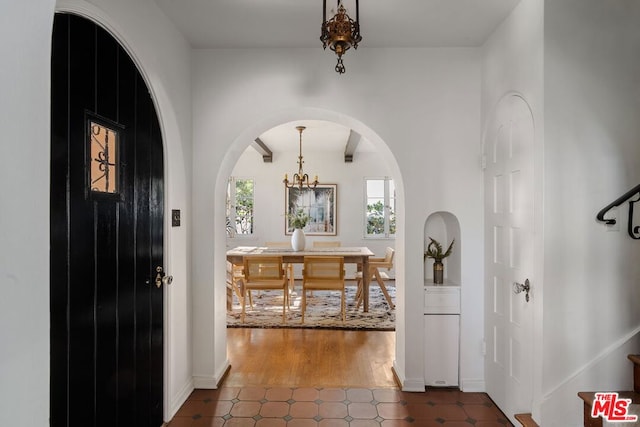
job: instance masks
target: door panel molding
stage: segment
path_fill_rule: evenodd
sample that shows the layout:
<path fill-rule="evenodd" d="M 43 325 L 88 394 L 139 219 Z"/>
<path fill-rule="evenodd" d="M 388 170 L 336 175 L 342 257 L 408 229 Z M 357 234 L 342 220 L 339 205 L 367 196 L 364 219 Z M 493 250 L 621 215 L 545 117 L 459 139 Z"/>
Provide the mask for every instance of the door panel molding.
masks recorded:
<path fill-rule="evenodd" d="M 488 394 L 514 423 L 514 414 L 518 412 L 531 412 L 533 403 L 533 380 L 531 367 L 533 347 L 533 305 L 525 297 L 525 293 L 514 294 L 512 284 L 533 277 L 534 214 L 533 210 L 534 184 L 533 180 L 535 129 L 531 108 L 520 94 L 509 94 L 500 100 L 485 130 L 483 148 L 489 156 L 485 170 L 485 234 L 491 237 L 485 240 L 487 257 L 485 263 L 485 290 L 487 297 L 485 331 L 490 340 L 487 344 L 487 356 L 485 366 L 485 374 Z"/>

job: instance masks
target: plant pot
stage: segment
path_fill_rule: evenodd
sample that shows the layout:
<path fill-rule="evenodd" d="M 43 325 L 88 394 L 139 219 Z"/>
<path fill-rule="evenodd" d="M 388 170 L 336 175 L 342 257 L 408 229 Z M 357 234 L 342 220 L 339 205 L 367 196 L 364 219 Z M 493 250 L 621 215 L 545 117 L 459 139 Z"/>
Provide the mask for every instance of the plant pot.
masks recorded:
<path fill-rule="evenodd" d="M 443 284 L 443 276 L 444 270 L 443 263 L 439 261 L 434 261 L 433 268 L 433 280 L 434 284 Z"/>
<path fill-rule="evenodd" d="M 295 229 L 292 235 L 291 240 L 292 249 L 295 251 L 303 251 L 305 248 L 305 237 L 304 233 L 302 229 Z"/>

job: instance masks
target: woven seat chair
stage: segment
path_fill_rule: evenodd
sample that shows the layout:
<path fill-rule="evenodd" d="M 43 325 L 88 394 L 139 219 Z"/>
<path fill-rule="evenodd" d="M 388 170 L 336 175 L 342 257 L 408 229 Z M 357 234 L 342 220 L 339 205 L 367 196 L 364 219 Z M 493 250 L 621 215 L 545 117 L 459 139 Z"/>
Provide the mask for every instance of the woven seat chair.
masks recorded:
<path fill-rule="evenodd" d="M 386 299 L 391 309 L 395 308 L 395 305 L 392 300 L 385 285 L 384 281 L 390 279 L 386 272 L 379 270 L 385 268 L 389 271 L 393 267 L 394 249 L 387 246 L 384 257 L 377 258 L 373 257 L 369 259 L 369 271 L 370 285 L 375 280 L 378 284 Z M 356 276 L 357 286 L 356 299 L 357 301 L 356 308 L 359 308 L 363 301 L 363 287 L 362 272 L 357 272 Z"/>
<path fill-rule="evenodd" d="M 344 257 L 328 256 L 306 256 L 304 259 L 301 309 L 302 317 L 301 321 L 303 324 L 307 305 L 307 300 L 306 296 L 308 291 L 339 291 L 341 294 L 341 313 L 343 323 L 346 319 L 345 282 L 344 261 Z"/>
<path fill-rule="evenodd" d="M 286 324 L 286 309 L 288 305 L 289 296 L 287 279 L 283 267 L 283 260 L 281 256 L 260 256 L 246 256 L 243 258 L 244 264 L 244 276 L 243 283 L 244 287 L 242 295 L 242 311 L 241 320 L 244 324 L 245 318 L 245 310 L 246 306 L 245 301 L 247 295 L 253 290 L 265 291 L 268 290 L 283 290 L 283 305 L 282 322 Z"/>
<path fill-rule="evenodd" d="M 231 310 L 232 306 L 233 294 L 235 294 L 239 302 L 242 302 L 242 298 L 244 291 L 243 287 L 244 272 L 243 274 L 244 267 L 241 265 L 235 265 L 227 261 L 226 273 L 227 293 L 227 309 Z M 249 302 L 251 307 L 254 307 L 250 293 L 249 296 Z"/>
<path fill-rule="evenodd" d="M 286 274 L 289 286 L 289 294 L 293 293 L 295 286 L 294 267 L 294 263 L 285 263 L 283 266 Z M 280 249 L 285 248 L 291 248 L 291 241 L 280 241 L 276 242 L 272 241 L 273 242 L 266 242 L 265 245 L 268 248 L 276 248 Z"/>

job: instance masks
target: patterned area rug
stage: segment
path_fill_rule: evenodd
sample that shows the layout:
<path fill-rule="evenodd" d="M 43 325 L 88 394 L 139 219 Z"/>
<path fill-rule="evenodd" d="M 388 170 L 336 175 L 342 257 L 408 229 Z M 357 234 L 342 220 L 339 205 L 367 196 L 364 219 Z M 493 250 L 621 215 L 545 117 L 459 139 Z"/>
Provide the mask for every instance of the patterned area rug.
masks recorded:
<path fill-rule="evenodd" d="M 301 292 L 297 282 L 296 287 L 291 297 L 291 307 L 287 309 L 286 324 L 282 324 L 282 292 L 271 291 L 254 292 L 253 302 L 254 306 L 252 310 L 247 302 L 245 324 L 241 323 L 241 305 L 234 296 L 232 311 L 227 313 L 227 328 L 297 328 L 324 329 L 367 330 L 390 331 L 395 330 L 395 309 L 390 309 L 379 287 L 375 284 L 370 287 L 370 301 L 369 312 L 363 313 L 362 306 L 356 311 L 355 302 L 356 285 L 348 283 L 346 287 L 346 322 L 342 321 L 340 311 L 340 296 L 339 292 L 315 291 L 307 296 L 307 309 L 305 315 L 305 323 L 301 324 Z M 387 290 L 395 303 L 395 287 L 392 282 L 386 282 Z"/>

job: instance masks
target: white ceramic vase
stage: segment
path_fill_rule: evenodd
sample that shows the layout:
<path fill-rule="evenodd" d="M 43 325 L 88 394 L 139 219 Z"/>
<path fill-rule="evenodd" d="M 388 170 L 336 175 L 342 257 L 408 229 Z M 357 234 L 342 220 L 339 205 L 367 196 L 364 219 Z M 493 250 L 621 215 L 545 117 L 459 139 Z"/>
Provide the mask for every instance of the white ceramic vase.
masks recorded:
<path fill-rule="evenodd" d="M 295 251 L 303 251 L 305 248 L 305 235 L 302 229 L 295 229 L 292 235 L 291 240 L 292 249 Z"/>

